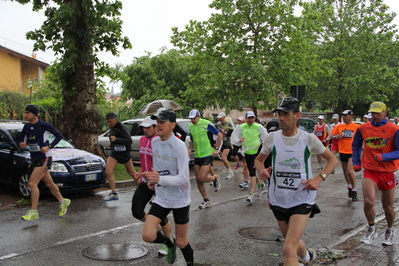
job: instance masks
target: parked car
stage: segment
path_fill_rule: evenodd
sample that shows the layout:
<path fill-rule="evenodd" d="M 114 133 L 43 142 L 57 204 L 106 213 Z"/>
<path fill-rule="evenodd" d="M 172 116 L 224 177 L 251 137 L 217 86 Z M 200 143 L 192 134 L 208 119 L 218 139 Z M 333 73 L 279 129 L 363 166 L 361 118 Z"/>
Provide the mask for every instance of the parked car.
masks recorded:
<path fill-rule="evenodd" d="M 105 161 L 100 157 L 85 151 L 74 148 L 72 144 L 63 139 L 53 148 L 47 153 L 52 157 L 53 163 L 50 172 L 54 182 L 59 188 L 61 192 L 72 191 L 83 191 L 96 189 L 102 187 L 106 181 L 105 172 Z M 29 150 L 24 150 L 19 147 L 19 138 L 23 127 L 23 123 L 0 123 L 0 183 L 10 185 L 16 188 L 21 196 L 26 197 L 30 197 L 30 189 L 28 186 L 28 182 L 31 171 L 29 167 L 31 160 Z M 42 190 L 48 189 L 44 184 L 40 183 L 38 187 Z M 50 140 L 55 137 L 51 135 Z"/>
<path fill-rule="evenodd" d="M 140 138 L 144 135 L 142 127 L 140 125 L 144 118 L 138 118 L 134 119 L 130 119 L 122 122 L 127 128 L 130 133 L 132 140 L 131 150 L 132 158 L 133 162 L 139 162 L 140 159 L 139 154 L 139 144 Z M 98 136 L 98 141 L 106 156 L 107 157 L 110 155 L 111 151 L 109 144 L 110 143 L 109 138 L 109 130 L 102 134 Z M 189 119 L 177 118 L 177 123 L 187 134 L 185 141 L 187 148 L 189 148 L 190 139 L 189 132 L 189 125 L 192 121 Z M 193 157 L 191 157 L 189 162 L 193 162 Z"/>
<path fill-rule="evenodd" d="M 312 133 L 314 132 L 314 128 L 317 123 L 319 123 L 314 120 L 306 117 L 300 117 L 298 121 L 298 125 L 300 129 L 306 131 L 310 133 Z M 272 120 L 278 120 L 278 118 L 274 117 L 276 118 L 272 118 Z"/>

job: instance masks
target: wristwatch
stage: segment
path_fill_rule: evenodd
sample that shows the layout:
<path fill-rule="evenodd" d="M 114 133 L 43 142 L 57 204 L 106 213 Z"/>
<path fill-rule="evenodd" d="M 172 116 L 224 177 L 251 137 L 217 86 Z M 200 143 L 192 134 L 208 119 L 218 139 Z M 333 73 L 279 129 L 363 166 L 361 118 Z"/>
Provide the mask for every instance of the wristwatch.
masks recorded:
<path fill-rule="evenodd" d="M 326 174 L 321 172 L 321 173 L 318 174 L 322 177 L 323 181 L 325 181 L 327 177 L 327 175 Z"/>

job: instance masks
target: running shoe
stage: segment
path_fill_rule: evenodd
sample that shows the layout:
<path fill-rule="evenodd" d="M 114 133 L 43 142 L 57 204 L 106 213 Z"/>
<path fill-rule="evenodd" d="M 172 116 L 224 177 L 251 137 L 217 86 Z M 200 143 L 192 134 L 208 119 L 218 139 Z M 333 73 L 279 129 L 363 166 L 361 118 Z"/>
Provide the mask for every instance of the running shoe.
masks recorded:
<path fill-rule="evenodd" d="M 258 191 L 257 196 L 260 197 L 263 193 L 263 191 L 266 186 L 267 185 L 263 182 L 260 182 L 258 185 Z"/>
<path fill-rule="evenodd" d="M 331 174 L 335 174 L 335 170 L 333 170 Z"/>
<path fill-rule="evenodd" d="M 358 200 L 357 195 L 357 191 L 352 191 L 352 202 L 357 202 Z"/>
<path fill-rule="evenodd" d="M 30 221 L 34 220 L 39 218 L 39 215 L 37 210 L 29 210 L 25 215 L 21 217 L 23 220 Z"/>
<path fill-rule="evenodd" d="M 220 179 L 219 175 L 215 175 L 215 180 L 213 181 L 214 191 L 214 192 L 218 192 L 219 191 L 221 186 L 220 183 Z"/>
<path fill-rule="evenodd" d="M 250 193 L 246 200 L 247 201 L 251 203 L 253 203 L 254 199 L 254 193 Z"/>
<path fill-rule="evenodd" d="M 118 194 L 115 194 L 111 192 L 108 196 L 109 197 L 106 197 L 105 196 L 104 201 L 115 201 L 119 199 Z"/>
<path fill-rule="evenodd" d="M 375 224 L 374 231 L 373 231 L 372 227 L 369 227 L 367 232 L 365 236 L 363 238 L 362 236 L 361 242 L 365 243 L 366 244 L 371 244 L 374 238 L 376 238 L 378 236 L 377 227 Z"/>
<path fill-rule="evenodd" d="M 348 188 L 350 187 L 346 188 L 348 189 L 348 197 L 351 198 L 352 198 L 352 188 Z"/>
<path fill-rule="evenodd" d="M 393 245 L 393 239 L 395 235 L 395 231 L 393 228 L 392 231 L 391 231 L 387 229 L 385 232 L 385 237 L 383 241 L 382 240 L 382 245 L 390 246 Z"/>
<path fill-rule="evenodd" d="M 244 183 L 239 184 L 239 187 L 242 188 L 249 188 L 249 183 L 246 181 L 242 182 Z"/>
<path fill-rule="evenodd" d="M 237 163 L 235 167 L 235 171 L 236 170 L 242 166 L 242 164 L 241 163 Z"/>
<path fill-rule="evenodd" d="M 233 177 L 234 176 L 234 172 L 230 169 L 228 175 L 227 173 L 226 179 L 229 179 Z"/>
<path fill-rule="evenodd" d="M 60 210 L 59 213 L 59 217 L 60 217 L 64 216 L 67 212 L 67 209 L 71 202 L 71 200 L 69 199 L 64 198 L 64 203 L 60 204 L 59 205 Z"/>
<path fill-rule="evenodd" d="M 211 201 L 207 200 L 209 201 L 204 201 L 199 205 L 199 209 L 206 209 L 206 208 L 210 207 L 211 203 Z"/>
<path fill-rule="evenodd" d="M 161 249 L 158 250 L 158 256 L 166 256 L 168 253 L 168 246 L 165 244 L 164 244 Z"/>
<path fill-rule="evenodd" d="M 168 247 L 167 260 L 167 261 L 169 264 L 173 264 L 176 260 L 176 248 L 175 239 L 173 239 L 173 247 Z"/>
<path fill-rule="evenodd" d="M 317 255 L 317 254 L 316 250 L 315 250 L 311 248 L 310 248 L 306 251 L 308 251 L 310 258 L 308 262 L 301 261 L 302 265 L 306 265 L 310 266 L 314 264 L 313 263 L 316 261 Z"/>

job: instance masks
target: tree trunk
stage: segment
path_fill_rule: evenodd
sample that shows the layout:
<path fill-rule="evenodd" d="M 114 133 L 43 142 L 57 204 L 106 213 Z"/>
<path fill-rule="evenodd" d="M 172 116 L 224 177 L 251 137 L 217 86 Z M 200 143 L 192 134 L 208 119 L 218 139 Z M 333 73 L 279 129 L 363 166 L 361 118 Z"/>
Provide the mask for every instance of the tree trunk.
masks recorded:
<path fill-rule="evenodd" d="M 70 67 L 63 70 L 64 79 L 66 83 L 62 90 L 63 96 L 62 119 L 63 119 L 61 131 L 66 139 L 71 139 L 75 147 L 101 156 L 102 152 L 97 139 L 101 126 L 101 116 L 96 106 L 97 105 L 96 84 L 94 74 L 94 70 L 92 38 L 90 28 L 87 21 L 90 19 L 87 0 L 72 0 L 68 3 L 73 5 L 75 10 L 84 11 L 82 12 L 77 12 L 74 20 L 69 28 L 65 29 L 64 38 L 73 44 L 67 49 L 62 60 L 69 63 Z"/>

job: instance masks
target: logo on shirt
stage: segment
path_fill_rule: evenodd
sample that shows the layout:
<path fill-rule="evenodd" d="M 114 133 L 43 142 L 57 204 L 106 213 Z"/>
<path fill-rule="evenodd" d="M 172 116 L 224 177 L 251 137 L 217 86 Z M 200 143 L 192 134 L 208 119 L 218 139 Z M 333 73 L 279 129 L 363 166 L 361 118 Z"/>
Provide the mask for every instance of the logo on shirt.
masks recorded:
<path fill-rule="evenodd" d="M 389 136 L 387 139 L 384 139 L 380 137 L 370 137 L 366 139 L 365 142 L 366 145 L 371 148 L 381 148 L 387 145 L 390 138 Z"/>
<path fill-rule="evenodd" d="M 301 165 L 299 161 L 295 158 L 291 158 L 291 159 L 286 160 L 282 162 L 279 162 L 279 165 L 285 167 L 289 167 L 289 168 L 297 170 L 300 169 Z"/>

